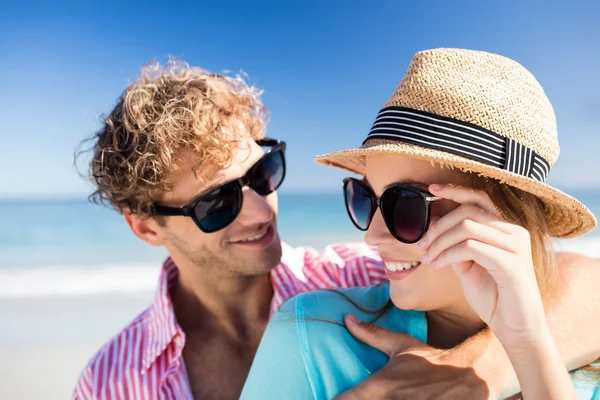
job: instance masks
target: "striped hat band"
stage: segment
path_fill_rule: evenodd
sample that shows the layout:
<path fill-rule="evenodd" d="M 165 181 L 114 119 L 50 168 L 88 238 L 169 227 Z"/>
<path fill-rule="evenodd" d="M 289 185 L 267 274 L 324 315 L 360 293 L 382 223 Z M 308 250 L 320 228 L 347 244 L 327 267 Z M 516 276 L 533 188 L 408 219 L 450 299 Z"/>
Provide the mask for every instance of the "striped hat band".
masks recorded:
<path fill-rule="evenodd" d="M 365 142 L 371 139 L 382 139 L 393 140 L 447 152 L 521 175 L 542 182 L 546 181 L 551 165 L 542 157 L 533 150 L 510 138 L 498 134 L 490 130 L 471 123 L 418 110 L 402 107 L 385 107 L 380 111 L 371 129 Z"/>

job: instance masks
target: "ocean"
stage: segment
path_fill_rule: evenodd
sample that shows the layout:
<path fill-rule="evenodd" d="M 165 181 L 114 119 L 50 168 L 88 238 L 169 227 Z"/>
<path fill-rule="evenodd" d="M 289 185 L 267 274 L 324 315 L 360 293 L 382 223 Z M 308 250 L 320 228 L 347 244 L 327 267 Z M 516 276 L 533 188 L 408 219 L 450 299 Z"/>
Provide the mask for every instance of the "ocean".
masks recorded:
<path fill-rule="evenodd" d="M 111 292 L 131 292 L 154 289 L 161 262 L 167 254 L 164 250 L 151 247 L 140 241 L 132 234 L 120 215 L 111 209 L 90 203 L 84 198 L 60 200 L 55 199 L 13 200 L 0 201 L 0 259 L 0 298 L 54 296 L 86 296 Z M 355 229 L 349 220 L 343 204 L 341 193 L 306 193 L 302 194 L 280 193 L 278 222 L 281 239 L 293 246 L 310 246 L 321 249 L 331 242 L 362 241 L 363 233 Z M 600 233 L 598 229 L 583 237 L 573 240 L 559 241 L 560 249 L 579 251 L 592 256 L 600 256 Z M 596 215 L 600 215 L 600 190 L 569 191 L 590 208 Z"/>

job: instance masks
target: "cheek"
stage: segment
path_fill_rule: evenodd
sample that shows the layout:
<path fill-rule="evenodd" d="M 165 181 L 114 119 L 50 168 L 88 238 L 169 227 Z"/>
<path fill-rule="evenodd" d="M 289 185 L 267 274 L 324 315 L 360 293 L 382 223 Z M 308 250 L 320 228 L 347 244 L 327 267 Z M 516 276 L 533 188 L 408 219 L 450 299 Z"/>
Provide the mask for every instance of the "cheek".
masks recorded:
<path fill-rule="evenodd" d="M 440 307 L 444 307 L 456 301 L 458 298 L 463 296 L 462 291 L 460 286 L 460 282 L 458 278 L 451 268 L 448 267 L 438 271 L 431 269 L 431 278 L 430 291 L 435 293 L 439 293 L 440 303 Z"/>
<path fill-rule="evenodd" d="M 203 234 L 191 218 L 185 217 L 178 218 L 175 220 L 173 218 L 167 226 L 167 228 L 178 236 L 184 238 L 191 235 Z"/>
<path fill-rule="evenodd" d="M 410 309 L 422 311 L 431 311 L 444 308 L 460 300 L 463 296 L 459 281 L 453 271 L 449 268 L 438 271 L 432 269 L 428 266 L 421 266 L 422 270 L 416 271 L 413 276 L 401 281 L 390 281 L 390 296 L 393 303 L 398 307 L 402 309 Z"/>
<path fill-rule="evenodd" d="M 182 246 L 192 251 L 201 247 L 220 247 L 224 235 L 227 230 L 226 229 L 210 234 L 206 234 L 200 230 L 191 218 L 177 218 L 179 221 L 168 221 L 170 222 L 166 227 L 167 238 L 173 242 L 178 242 L 180 247 Z"/>

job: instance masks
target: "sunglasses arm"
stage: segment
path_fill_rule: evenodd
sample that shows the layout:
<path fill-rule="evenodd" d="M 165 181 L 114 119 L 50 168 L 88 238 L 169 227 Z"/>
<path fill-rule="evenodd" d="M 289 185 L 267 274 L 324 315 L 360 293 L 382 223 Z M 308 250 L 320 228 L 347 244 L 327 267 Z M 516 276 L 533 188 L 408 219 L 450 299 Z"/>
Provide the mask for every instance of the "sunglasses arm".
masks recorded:
<path fill-rule="evenodd" d="M 152 215 L 157 216 L 188 216 L 189 214 L 185 208 L 181 208 L 169 207 L 157 205 L 153 205 L 152 208 Z"/>
<path fill-rule="evenodd" d="M 279 140 L 268 138 L 264 138 L 256 141 L 256 143 L 260 146 L 275 146 L 278 144 L 283 143 Z"/>

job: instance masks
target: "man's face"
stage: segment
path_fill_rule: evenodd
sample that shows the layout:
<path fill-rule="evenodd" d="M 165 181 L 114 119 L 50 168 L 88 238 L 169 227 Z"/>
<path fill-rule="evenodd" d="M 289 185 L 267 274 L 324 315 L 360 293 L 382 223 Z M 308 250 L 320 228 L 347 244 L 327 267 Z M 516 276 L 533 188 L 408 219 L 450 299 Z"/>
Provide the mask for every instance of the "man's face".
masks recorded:
<path fill-rule="evenodd" d="M 232 223 L 220 231 L 208 234 L 201 231 L 189 217 L 165 217 L 166 223 L 158 228 L 159 234 L 163 236 L 164 244 L 175 260 L 183 260 L 209 272 L 224 276 L 246 276 L 266 273 L 275 267 L 281 259 L 282 250 L 276 227 L 277 203 L 276 191 L 263 197 L 247 186 L 243 190 L 243 203 L 240 213 Z M 249 138 L 234 151 L 231 166 L 216 173 L 208 183 L 202 184 L 196 177 L 193 170 L 194 161 L 190 152 L 182 150 L 178 155 L 177 165 L 181 172 L 172 176 L 176 181 L 172 191 L 165 194 L 161 200 L 163 206 L 180 207 L 188 204 L 199 196 L 225 183 L 240 177 L 261 158 L 265 151 Z"/>

